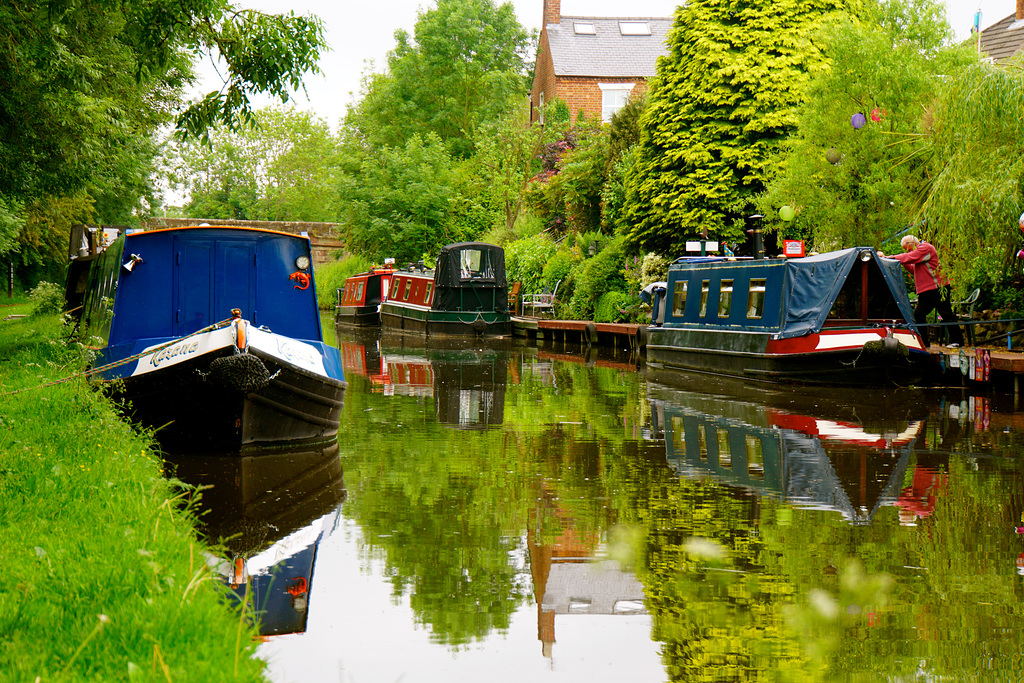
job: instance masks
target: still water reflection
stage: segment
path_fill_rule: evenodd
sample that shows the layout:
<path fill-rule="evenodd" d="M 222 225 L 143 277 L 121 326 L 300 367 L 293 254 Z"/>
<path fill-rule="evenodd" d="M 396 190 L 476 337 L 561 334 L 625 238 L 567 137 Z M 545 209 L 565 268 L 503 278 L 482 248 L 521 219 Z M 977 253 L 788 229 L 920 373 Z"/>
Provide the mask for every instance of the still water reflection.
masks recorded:
<path fill-rule="evenodd" d="M 963 391 L 866 393 L 752 388 L 638 371 L 631 359 L 524 345 L 423 347 L 410 340 L 340 335 L 349 383 L 338 450 L 346 494 L 307 511 L 317 541 L 308 576 L 308 615 L 295 634 L 272 637 L 259 647 L 273 681 L 844 681 L 1017 681 L 1021 675 L 1024 530 L 1020 458 L 1024 416 L 997 397 L 971 396 Z M 325 525 L 327 507 L 339 514 Z"/>

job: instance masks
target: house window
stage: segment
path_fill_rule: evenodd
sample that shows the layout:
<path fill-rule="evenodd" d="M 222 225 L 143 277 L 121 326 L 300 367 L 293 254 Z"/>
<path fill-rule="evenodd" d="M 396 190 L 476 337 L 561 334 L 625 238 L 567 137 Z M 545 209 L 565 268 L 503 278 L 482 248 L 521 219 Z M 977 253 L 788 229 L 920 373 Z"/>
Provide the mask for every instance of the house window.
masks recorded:
<path fill-rule="evenodd" d="M 619 26 L 621 35 L 651 35 L 651 31 L 648 22 L 644 21 L 620 21 Z"/>
<path fill-rule="evenodd" d="M 545 113 L 544 109 L 545 99 L 545 95 L 543 91 L 540 91 L 538 98 L 538 108 L 539 114 L 538 119 L 542 126 L 545 122 Z"/>
<path fill-rule="evenodd" d="M 598 83 L 602 93 L 602 121 L 606 122 L 610 121 L 613 115 L 627 103 L 631 92 L 636 83 Z"/>
<path fill-rule="evenodd" d="M 594 23 L 588 22 L 574 22 L 574 30 L 577 35 L 596 35 L 596 27 Z"/>

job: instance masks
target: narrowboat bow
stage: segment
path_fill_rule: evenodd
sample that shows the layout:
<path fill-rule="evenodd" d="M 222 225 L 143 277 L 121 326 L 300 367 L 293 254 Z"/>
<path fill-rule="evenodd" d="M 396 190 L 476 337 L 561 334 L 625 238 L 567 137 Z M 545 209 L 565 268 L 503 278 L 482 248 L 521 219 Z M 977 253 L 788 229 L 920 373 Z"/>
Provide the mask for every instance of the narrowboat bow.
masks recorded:
<path fill-rule="evenodd" d="M 78 292 L 81 333 L 98 354 L 92 372 L 126 403 L 132 417 L 157 432 L 157 437 L 165 447 L 238 451 L 331 440 L 337 433 L 345 383 L 339 350 L 324 344 L 310 263 L 311 251 L 308 237 L 260 229 L 198 226 L 148 231 L 124 231 L 105 248 L 74 258 L 69 269 L 68 293 Z"/>
<path fill-rule="evenodd" d="M 741 259 L 713 257 L 680 258 L 669 267 L 667 281 L 650 296 L 654 305 L 652 326 L 640 329 L 648 363 L 657 368 L 707 372 L 762 381 L 834 384 L 907 384 L 921 381 L 936 368 L 918 333 L 898 262 L 879 258 L 874 249 L 865 246 L 797 259 Z"/>
<path fill-rule="evenodd" d="M 380 306 L 388 293 L 394 268 L 388 266 L 383 267 L 373 267 L 369 271 L 346 278 L 344 287 L 337 290 L 336 324 L 360 327 L 375 327 L 380 325 Z"/>
<path fill-rule="evenodd" d="M 512 332 L 511 316 L 508 306 L 508 292 L 503 249 L 495 245 L 476 242 L 449 244 L 439 252 L 434 270 L 412 265 L 394 273 L 388 294 L 381 306 L 382 329 L 423 335 L 478 336 L 508 336 Z"/>

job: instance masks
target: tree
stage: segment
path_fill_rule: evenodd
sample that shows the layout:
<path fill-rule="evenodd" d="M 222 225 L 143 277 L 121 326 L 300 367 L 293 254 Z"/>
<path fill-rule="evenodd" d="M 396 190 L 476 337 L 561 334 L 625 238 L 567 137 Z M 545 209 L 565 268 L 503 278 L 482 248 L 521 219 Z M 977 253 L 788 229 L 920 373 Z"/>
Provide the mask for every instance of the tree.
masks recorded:
<path fill-rule="evenodd" d="M 778 230 L 784 236 L 809 240 L 820 250 L 867 244 L 896 251 L 899 241 L 892 238 L 907 225 L 918 222 L 922 195 L 931 172 L 929 151 L 939 79 L 960 72 L 966 60 L 975 59 L 961 49 L 947 48 L 951 35 L 940 5 L 932 0 L 898 1 L 885 1 L 869 7 L 867 22 L 848 17 L 827 24 L 822 30 L 822 41 L 830 66 L 812 82 L 806 103 L 798 111 L 798 128 L 787 145 L 780 171 L 757 202 L 758 210 L 769 219 L 765 227 Z M 796 210 L 796 220 L 787 224 L 776 219 L 781 205 L 789 205 Z"/>
<path fill-rule="evenodd" d="M 0 246 L 12 243 L 12 226 L 26 225 L 34 219 L 27 212 L 48 202 L 44 215 L 57 206 L 74 212 L 46 222 L 51 226 L 77 221 L 126 222 L 139 211 L 141 202 L 150 196 L 156 131 L 176 119 L 183 133 L 197 137 L 217 121 L 236 126 L 249 115 L 249 95 L 262 90 L 286 99 L 290 88 L 300 87 L 303 72 L 313 69 L 324 42 L 318 19 L 237 10 L 225 0 L 200 0 L 184 3 L 150 0 L 128 3 L 103 0 L 25 0 L 0 6 L 0 201 Z M 191 60 L 203 51 L 217 52 L 228 65 L 224 88 L 179 112 L 184 85 L 193 78 Z M 63 249 L 56 253 L 22 253 L 22 263 L 63 261 Z M 21 240 L 18 247 L 30 252 L 39 244 L 66 243 L 66 234 L 39 241 Z"/>
<path fill-rule="evenodd" d="M 795 107 L 803 101 L 810 76 L 824 67 L 823 56 L 812 38 L 812 30 L 829 12 L 849 5 L 815 0 L 759 0 L 741 5 L 725 4 L 710 0 L 694 0 L 677 10 L 675 24 L 669 35 L 670 54 L 659 61 L 656 78 L 651 83 L 647 108 L 642 119 L 643 133 L 627 183 L 627 236 L 634 247 L 670 253 L 678 242 L 705 229 L 722 240 L 740 237 L 744 217 L 752 213 L 754 197 L 761 192 L 772 173 L 775 153 L 796 125 Z"/>
<path fill-rule="evenodd" d="M 919 215 L 927 221 L 922 235 L 933 242 L 944 255 L 944 264 L 961 290 L 981 286 L 987 297 L 991 295 L 992 285 L 1015 283 L 994 304 L 1024 311 L 1016 254 L 1021 245 L 1018 217 L 1024 209 L 1024 75 L 1014 64 L 1006 68 L 978 63 L 951 74 L 943 81 L 927 150 L 930 162 Z"/>
<path fill-rule="evenodd" d="M 515 101 L 526 94 L 528 72 L 525 59 L 530 37 L 517 20 L 511 2 L 496 6 L 493 0 L 439 0 L 437 7 L 419 13 L 413 37 L 400 30 L 396 32 L 397 47 L 388 55 L 388 73 L 372 75 L 365 79 L 360 103 L 347 116 L 347 126 L 373 146 L 403 147 L 415 134 L 425 139 L 431 132 L 447 144 L 455 156 L 462 158 L 473 154 L 472 140 L 477 127 L 484 122 L 497 122 L 513 109 Z"/>
<path fill-rule="evenodd" d="M 358 172 L 343 173 L 340 182 L 341 219 L 348 229 L 347 243 L 349 247 L 376 260 L 394 256 L 399 263 L 416 261 L 425 255 L 432 255 L 444 244 L 460 240 L 464 235 L 450 231 L 452 211 L 466 200 L 454 187 L 451 156 L 438 136 L 430 133 L 425 139 L 415 136 L 402 148 L 386 147 L 379 151 L 371 150 L 364 153 Z"/>
<path fill-rule="evenodd" d="M 171 145 L 166 161 L 172 185 L 188 192 L 187 214 L 195 218 L 225 218 L 259 220 L 312 221 L 330 222 L 335 219 L 334 198 L 335 170 L 339 155 L 339 141 L 324 121 L 307 112 L 278 108 L 267 108 L 253 113 L 252 123 L 237 130 L 221 125 L 208 130 L 207 143 L 196 140 L 183 140 Z"/>

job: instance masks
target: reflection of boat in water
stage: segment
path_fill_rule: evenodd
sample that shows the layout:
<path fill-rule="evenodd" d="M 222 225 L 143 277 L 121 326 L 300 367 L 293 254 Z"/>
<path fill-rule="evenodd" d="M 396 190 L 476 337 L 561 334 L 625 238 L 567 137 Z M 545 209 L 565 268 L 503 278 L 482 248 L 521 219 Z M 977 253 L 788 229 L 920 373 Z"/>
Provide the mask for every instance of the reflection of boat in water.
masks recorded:
<path fill-rule="evenodd" d="M 238 602 L 251 601 L 259 616 L 260 634 L 272 635 L 305 631 L 317 552 L 320 544 L 333 530 L 345 493 L 337 442 L 326 448 L 269 452 L 254 456 L 228 457 L 221 455 L 177 454 L 165 456 L 168 467 L 178 479 L 190 485 L 202 487 L 198 514 L 203 535 L 216 547 L 224 549 L 226 557 L 214 559 L 214 566 Z"/>
<path fill-rule="evenodd" d="M 927 410 L 910 407 L 902 414 L 883 402 L 861 406 L 867 419 L 858 417 L 852 408 L 853 417 L 805 413 L 727 398 L 675 390 L 654 386 L 649 387 L 652 412 L 652 436 L 664 438 L 668 464 L 681 474 L 690 477 L 710 477 L 719 482 L 800 507 L 836 511 L 853 523 L 868 523 L 881 507 L 896 505 L 911 456 L 912 447 L 921 430 Z"/>
<path fill-rule="evenodd" d="M 503 423 L 505 393 L 511 356 L 507 352 L 483 348 L 403 348 L 395 350 L 382 349 L 377 339 L 339 341 L 347 373 L 368 377 L 373 390 L 389 396 L 413 396 L 435 398 L 437 420 L 442 423 L 467 428 L 498 425 Z"/>
<path fill-rule="evenodd" d="M 428 336 L 506 336 L 511 334 L 511 317 L 508 305 L 508 291 L 503 248 L 490 244 L 470 242 L 447 245 L 440 250 L 434 270 L 411 267 L 393 272 L 390 290 L 380 309 L 381 325 L 386 329 Z"/>
<path fill-rule="evenodd" d="M 872 248 L 855 248 L 803 258 L 785 259 L 729 259 L 717 257 L 681 258 L 670 266 L 666 284 L 654 290 L 654 325 L 640 330 L 646 337 L 647 363 L 679 371 L 700 371 L 765 381 L 834 384 L 910 384 L 934 369 L 915 325 L 899 262 L 879 258 Z"/>
<path fill-rule="evenodd" d="M 245 451 L 266 446 L 329 441 L 338 431 L 345 381 L 337 349 L 324 343 L 311 267 L 311 249 L 309 237 L 261 229 L 199 226 L 149 231 L 129 231 L 101 244 L 89 244 L 99 235 L 79 229 L 83 246 L 69 265 L 67 299 L 79 318 L 83 334 L 98 344 L 98 357 L 93 372 L 131 405 L 133 416 L 157 432 L 163 446 Z"/>

